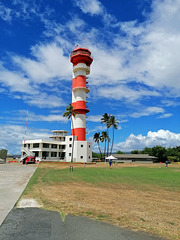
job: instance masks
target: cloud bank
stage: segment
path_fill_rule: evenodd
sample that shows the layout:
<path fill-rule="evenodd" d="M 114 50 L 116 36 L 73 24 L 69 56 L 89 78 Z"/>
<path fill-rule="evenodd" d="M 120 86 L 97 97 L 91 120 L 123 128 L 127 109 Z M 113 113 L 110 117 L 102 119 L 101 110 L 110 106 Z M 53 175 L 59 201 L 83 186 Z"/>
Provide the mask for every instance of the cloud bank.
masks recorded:
<path fill-rule="evenodd" d="M 158 130 L 157 132 L 153 132 L 149 131 L 146 136 L 144 136 L 140 134 L 136 136 L 133 134 L 132 134 L 123 142 L 121 142 L 115 145 L 114 150 L 115 151 L 116 151 L 120 150 L 124 152 L 129 152 L 136 149 L 141 150 L 145 148 L 145 147 L 149 147 L 149 148 L 153 147 L 157 145 L 160 145 L 167 148 L 169 147 L 173 147 L 180 146 L 180 134 L 178 134 L 171 132 L 168 130 Z"/>

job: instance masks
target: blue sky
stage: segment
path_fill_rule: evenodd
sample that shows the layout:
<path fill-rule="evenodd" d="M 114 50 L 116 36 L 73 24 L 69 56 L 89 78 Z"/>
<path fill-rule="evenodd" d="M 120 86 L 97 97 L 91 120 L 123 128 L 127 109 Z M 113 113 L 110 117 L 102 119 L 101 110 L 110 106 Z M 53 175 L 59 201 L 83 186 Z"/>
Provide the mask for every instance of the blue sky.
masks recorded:
<path fill-rule="evenodd" d="M 94 133 L 107 129 L 100 122 L 101 117 L 105 112 L 113 114 L 120 121 L 119 126 L 115 133 L 114 151 L 120 150 L 128 152 L 134 149 L 141 149 L 158 145 L 169 147 L 180 146 L 179 120 L 180 116 L 180 30 L 179 26 L 180 20 L 180 0 L 113 0 L 109 1 L 99 0 L 0 0 L 0 148 L 6 148 L 10 152 L 16 154 L 20 153 L 20 145 L 25 136 L 26 114 L 28 110 L 27 134 L 25 139 L 46 138 L 51 134 L 51 130 L 58 129 L 70 130 L 70 122 L 62 117 L 66 107 L 71 101 L 72 77 L 72 66 L 69 60 L 70 53 L 76 45 L 85 46 L 91 50 L 94 60 L 91 66 L 91 73 L 89 77 L 89 83 L 88 106 L 90 110 L 88 117 L 88 132 L 87 139 L 92 141 Z M 96 146 L 93 142 L 93 150 L 98 151 Z"/>

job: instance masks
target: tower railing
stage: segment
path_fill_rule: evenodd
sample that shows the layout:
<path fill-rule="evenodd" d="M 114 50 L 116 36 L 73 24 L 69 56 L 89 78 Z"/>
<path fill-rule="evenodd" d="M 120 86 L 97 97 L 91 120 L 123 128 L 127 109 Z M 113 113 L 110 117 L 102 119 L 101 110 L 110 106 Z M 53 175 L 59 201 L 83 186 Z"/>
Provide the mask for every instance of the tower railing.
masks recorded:
<path fill-rule="evenodd" d="M 91 53 L 85 50 L 79 50 L 75 51 L 72 51 L 70 56 L 73 56 L 79 54 L 84 54 L 90 56 L 91 56 Z"/>

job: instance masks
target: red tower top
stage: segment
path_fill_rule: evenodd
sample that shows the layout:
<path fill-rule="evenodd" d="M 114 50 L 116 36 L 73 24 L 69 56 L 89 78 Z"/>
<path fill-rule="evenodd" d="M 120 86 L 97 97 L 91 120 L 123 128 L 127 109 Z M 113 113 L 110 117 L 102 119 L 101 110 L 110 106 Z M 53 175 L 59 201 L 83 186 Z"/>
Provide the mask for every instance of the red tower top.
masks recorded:
<path fill-rule="evenodd" d="M 80 48 L 76 48 L 71 52 L 71 56 L 70 60 L 73 64 L 73 66 L 77 65 L 79 63 L 84 63 L 88 66 L 90 66 L 93 60 L 91 57 L 91 52 L 86 48 L 78 47 Z"/>

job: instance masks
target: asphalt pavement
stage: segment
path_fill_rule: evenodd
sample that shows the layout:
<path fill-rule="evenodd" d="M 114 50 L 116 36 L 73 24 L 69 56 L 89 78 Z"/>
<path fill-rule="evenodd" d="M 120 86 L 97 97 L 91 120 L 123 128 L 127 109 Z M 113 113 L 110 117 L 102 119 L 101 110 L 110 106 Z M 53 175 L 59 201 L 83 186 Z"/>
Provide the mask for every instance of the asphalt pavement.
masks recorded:
<path fill-rule="evenodd" d="M 113 225 L 108 224 L 92 220 L 86 217 L 72 216 L 69 215 L 65 217 L 65 221 L 63 221 L 59 213 L 38 208 L 14 208 L 11 212 L 0 227 L 0 240 L 162 240 L 162 238 L 155 237 L 141 232 L 135 232 L 125 229 L 120 228 Z"/>
<path fill-rule="evenodd" d="M 0 240 L 162 240 L 164 239 L 141 232 L 135 232 L 109 224 L 104 223 L 92 220 L 85 217 L 67 215 L 63 221 L 59 213 L 34 207 L 20 208 L 14 207 L 25 188 L 30 178 L 36 169 L 36 165 L 6 164 L 0 164 L 0 225 Z"/>
<path fill-rule="evenodd" d="M 6 163 L 4 164 L 0 164 L 0 225 L 1 225 L 3 221 L 11 210 L 12 210 L 25 188 L 30 178 L 34 172 L 37 166 L 36 164 L 27 165 L 23 165 L 20 163 Z"/>

